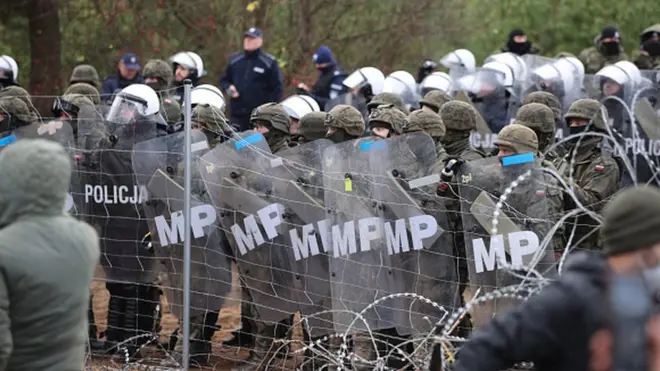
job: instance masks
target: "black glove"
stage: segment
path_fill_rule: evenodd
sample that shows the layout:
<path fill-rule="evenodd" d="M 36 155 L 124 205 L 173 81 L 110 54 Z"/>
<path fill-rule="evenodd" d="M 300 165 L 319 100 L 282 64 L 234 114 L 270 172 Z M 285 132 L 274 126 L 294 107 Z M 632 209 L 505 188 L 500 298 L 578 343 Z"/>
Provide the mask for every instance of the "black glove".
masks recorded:
<path fill-rule="evenodd" d="M 419 68 L 418 70 L 417 79 L 417 83 L 421 83 L 424 79 L 425 78 L 436 70 L 438 66 L 438 64 L 432 60 L 428 59 L 426 59 Z"/>
<path fill-rule="evenodd" d="M 373 98 L 374 96 L 372 89 L 371 84 L 367 84 L 360 88 L 360 93 L 365 99 L 368 104 Z"/>
<path fill-rule="evenodd" d="M 450 183 L 453 179 L 456 173 L 460 168 L 464 162 L 461 158 L 455 157 L 450 157 L 445 160 L 445 166 L 440 174 L 440 182 L 438 186 L 436 194 L 439 196 L 443 196 L 446 195 L 447 191 L 450 187 Z"/>

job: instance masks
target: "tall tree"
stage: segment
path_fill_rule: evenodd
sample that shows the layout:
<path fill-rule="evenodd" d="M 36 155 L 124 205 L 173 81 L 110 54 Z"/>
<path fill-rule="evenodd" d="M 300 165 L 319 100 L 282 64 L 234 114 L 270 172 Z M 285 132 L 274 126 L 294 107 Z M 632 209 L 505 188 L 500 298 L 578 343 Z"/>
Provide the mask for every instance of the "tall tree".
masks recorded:
<path fill-rule="evenodd" d="M 59 13 L 59 0 L 29 0 L 27 8 L 31 61 L 30 70 L 29 91 L 34 95 L 59 95 L 61 91 L 61 73 L 62 69 L 61 56 L 61 39 Z M 50 109 L 51 99 L 38 99 L 34 103 L 39 112 L 46 113 Z"/>

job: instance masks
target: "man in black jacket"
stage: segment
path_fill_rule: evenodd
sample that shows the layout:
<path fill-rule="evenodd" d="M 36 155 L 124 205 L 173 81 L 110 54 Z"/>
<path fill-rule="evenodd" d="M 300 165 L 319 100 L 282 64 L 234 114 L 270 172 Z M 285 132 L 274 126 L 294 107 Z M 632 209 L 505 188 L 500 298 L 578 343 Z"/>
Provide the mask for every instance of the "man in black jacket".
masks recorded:
<path fill-rule="evenodd" d="M 284 87 L 283 78 L 276 57 L 262 51 L 263 39 L 262 32 L 254 27 L 247 30 L 244 34 L 244 52 L 235 53 L 230 58 L 229 64 L 220 80 L 220 85 L 230 98 L 230 104 L 231 124 L 243 131 L 251 129 L 250 118 L 251 112 L 260 105 L 271 102 L 279 102 L 282 96 Z"/>
<path fill-rule="evenodd" d="M 589 369 L 592 338 L 597 331 L 607 327 L 609 321 L 607 305 L 608 285 L 612 275 L 641 269 L 648 278 L 655 269 L 660 269 L 660 208 L 660 191 L 652 187 L 637 187 L 624 190 L 605 207 L 601 235 L 605 257 L 598 252 L 578 252 L 567 261 L 560 278 L 543 289 L 541 293 L 509 312 L 497 317 L 485 326 L 474 332 L 473 336 L 458 352 L 454 371 L 497 371 L 509 368 L 519 362 L 533 362 L 537 371 L 585 370 Z"/>

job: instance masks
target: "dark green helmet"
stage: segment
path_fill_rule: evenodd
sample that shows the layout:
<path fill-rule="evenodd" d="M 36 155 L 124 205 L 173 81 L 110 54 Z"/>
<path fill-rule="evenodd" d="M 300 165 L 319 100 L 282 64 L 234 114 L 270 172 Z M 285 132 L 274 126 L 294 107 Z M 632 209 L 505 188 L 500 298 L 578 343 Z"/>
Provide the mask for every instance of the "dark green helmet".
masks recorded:
<path fill-rule="evenodd" d="M 580 99 L 572 103 L 564 117 L 565 120 L 574 119 L 583 119 L 588 121 L 593 124 L 593 128 L 603 131 L 607 131 L 607 123 L 609 119 L 608 113 L 604 106 L 598 101 L 591 99 Z"/>
<path fill-rule="evenodd" d="M 160 80 L 160 84 L 153 84 L 158 85 L 156 90 L 161 90 L 165 89 L 171 85 L 174 73 L 171 65 L 165 61 L 160 59 L 150 59 L 145 65 L 142 70 L 142 75 L 146 78 L 155 78 Z"/>
<path fill-rule="evenodd" d="M 518 111 L 514 123 L 528 127 L 538 133 L 550 134 L 554 135 L 556 128 L 553 111 L 545 105 L 540 103 L 529 103 L 522 106 Z"/>
<path fill-rule="evenodd" d="M 555 121 L 558 122 L 561 120 L 561 104 L 558 98 L 554 95 L 548 92 L 544 91 L 536 91 L 538 92 L 533 92 L 526 96 L 524 100 L 522 106 L 526 105 L 530 103 L 539 103 L 544 105 L 551 109 L 554 116 Z"/>
<path fill-rule="evenodd" d="M 332 127 L 344 130 L 349 135 L 353 137 L 359 137 L 363 135 L 366 127 L 362 114 L 355 108 L 349 105 L 345 105 L 341 104 L 334 107 L 326 114 L 324 125 L 327 127 Z"/>
<path fill-rule="evenodd" d="M 435 113 L 420 109 L 413 112 L 408 116 L 407 121 L 408 125 L 404 127 L 404 132 L 419 131 L 419 130 L 414 129 L 418 127 L 421 131 L 425 132 L 430 136 L 434 138 L 440 138 L 444 137 L 446 130 L 441 117 Z M 407 129 L 408 126 L 413 126 L 413 130 Z"/>
<path fill-rule="evenodd" d="M 316 140 L 325 138 L 327 130 L 325 127 L 326 112 L 310 112 L 301 117 L 299 121 L 297 132 L 304 140 L 308 142 Z"/>
<path fill-rule="evenodd" d="M 34 120 L 33 116 L 29 108 L 24 101 L 24 100 L 19 97 L 12 97 L 7 96 L 3 97 L 0 97 L 0 113 L 2 113 L 9 116 L 10 120 L 13 120 L 16 124 L 20 126 L 29 124 L 33 122 Z"/>
<path fill-rule="evenodd" d="M 73 104 L 79 108 L 81 108 L 85 107 L 93 109 L 94 107 L 94 103 L 87 97 L 81 94 L 67 94 L 62 96 L 62 99 Z"/>
<path fill-rule="evenodd" d="M 191 121 L 194 126 L 202 128 L 218 135 L 231 131 L 227 120 L 223 111 L 216 108 L 216 107 L 204 104 L 198 104 L 193 108 Z"/>
<path fill-rule="evenodd" d="M 499 146 L 506 146 L 512 148 L 517 153 L 526 153 L 531 152 L 535 153 L 538 152 L 538 139 L 533 130 L 525 126 L 514 123 L 506 126 L 500 131 L 493 143 Z"/>
<path fill-rule="evenodd" d="M 447 131 L 470 131 L 476 129 L 476 117 L 477 113 L 471 104 L 462 101 L 452 100 L 442 105 L 439 113 Z"/>
<path fill-rule="evenodd" d="M 40 116 L 36 108 L 32 103 L 32 99 L 28 91 L 23 88 L 19 86 L 10 86 L 3 88 L 0 92 L 0 97 L 6 96 L 7 97 L 16 97 L 22 100 L 26 105 L 30 111 L 31 121 L 38 120 Z"/>
<path fill-rule="evenodd" d="M 274 129 L 290 135 L 291 120 L 285 109 L 279 103 L 266 103 L 254 109 L 251 114 L 250 121 L 253 126 L 259 122 L 266 122 Z"/>
<path fill-rule="evenodd" d="M 375 123 L 380 123 L 388 125 L 391 129 L 393 131 L 398 134 L 403 134 L 403 128 L 406 123 L 406 115 L 400 110 L 392 104 L 385 105 L 380 105 L 373 109 L 369 116 L 369 124 L 371 127 Z"/>
<path fill-rule="evenodd" d="M 390 104 L 396 107 L 404 113 L 407 114 L 409 113 L 404 101 L 399 95 L 392 93 L 386 92 L 375 95 L 367 105 L 368 110 L 370 111 L 377 107 L 381 105 L 386 105 Z"/>
<path fill-rule="evenodd" d="M 451 96 L 444 92 L 440 90 L 432 90 L 425 94 L 423 98 L 419 102 L 422 107 L 427 106 L 437 113 L 440 109 L 445 103 L 454 100 Z"/>
<path fill-rule="evenodd" d="M 100 82 L 99 75 L 97 71 L 93 66 L 86 64 L 82 64 L 77 66 L 73 69 L 72 74 L 69 80 L 70 84 L 81 83 L 87 83 L 92 85 L 97 88 L 100 86 Z"/>
<path fill-rule="evenodd" d="M 99 105 L 101 101 L 99 91 L 93 86 L 87 83 L 76 83 L 68 87 L 64 93 L 65 95 L 70 94 L 81 94 L 86 96 L 92 100 L 95 105 Z"/>

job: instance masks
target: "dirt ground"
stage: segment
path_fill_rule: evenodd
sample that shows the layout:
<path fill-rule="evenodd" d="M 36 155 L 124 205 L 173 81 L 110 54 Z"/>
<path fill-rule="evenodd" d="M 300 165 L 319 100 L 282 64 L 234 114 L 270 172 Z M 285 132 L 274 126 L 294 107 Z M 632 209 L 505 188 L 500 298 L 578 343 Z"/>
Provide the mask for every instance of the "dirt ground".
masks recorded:
<path fill-rule="evenodd" d="M 213 354 L 210 361 L 214 366 L 202 370 L 228 370 L 239 361 L 247 357 L 248 351 L 236 348 L 222 347 L 222 342 L 231 337 L 231 331 L 240 325 L 240 289 L 236 272 L 234 272 L 232 292 L 225 306 L 221 310 L 217 324 L 220 328 L 213 337 Z M 98 332 L 104 331 L 107 325 L 107 313 L 109 294 L 105 287 L 102 271 L 96 270 L 98 279 L 92 283 L 93 307 Z M 161 297 L 163 312 L 161 323 L 161 342 L 166 341 L 168 336 L 178 327 L 178 320 L 170 311 L 165 296 Z M 99 356 L 92 356 L 91 362 L 91 370 L 98 370 L 121 369 L 121 360 L 107 358 Z M 302 333 L 300 328 L 296 328 L 293 335 L 293 339 L 302 339 Z M 160 353 L 153 347 L 154 355 L 149 357 L 166 359 L 165 355 Z M 199 370 L 194 367 L 190 370 Z M 299 348 L 293 345 L 293 349 Z"/>

